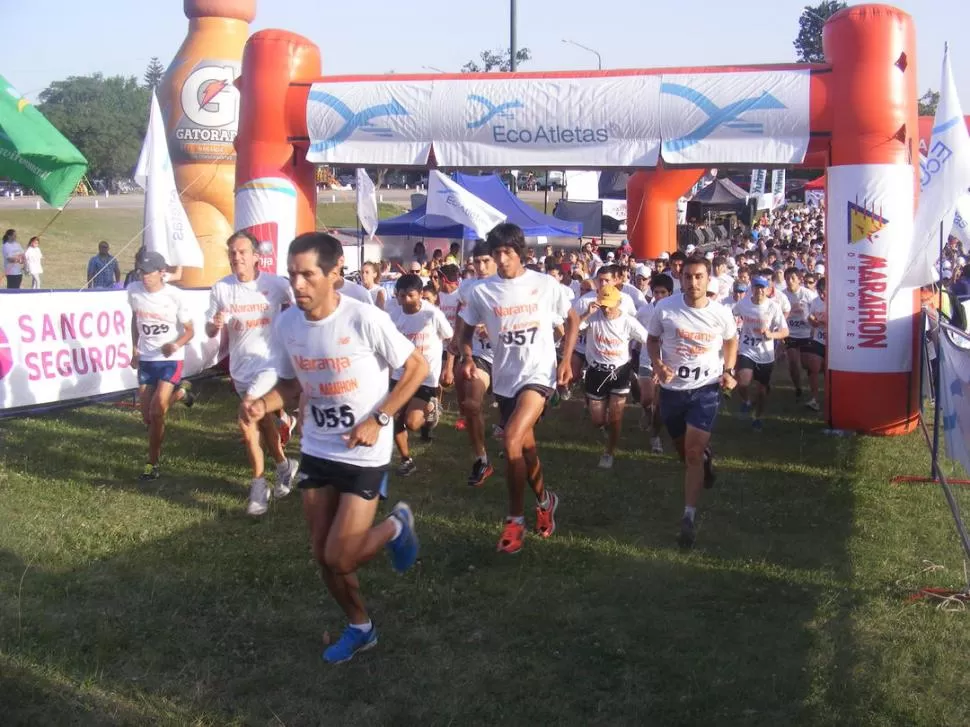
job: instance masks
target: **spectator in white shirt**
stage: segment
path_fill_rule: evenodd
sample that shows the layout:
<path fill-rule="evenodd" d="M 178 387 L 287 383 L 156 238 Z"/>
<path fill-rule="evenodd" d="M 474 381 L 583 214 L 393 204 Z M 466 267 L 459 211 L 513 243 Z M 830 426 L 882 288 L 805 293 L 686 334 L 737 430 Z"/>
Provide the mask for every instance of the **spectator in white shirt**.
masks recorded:
<path fill-rule="evenodd" d="M 35 236 L 29 239 L 28 247 L 24 254 L 26 272 L 31 275 L 32 280 L 31 289 L 40 289 L 41 285 L 41 276 L 43 272 L 42 262 L 43 254 L 39 246 L 39 237 Z"/>

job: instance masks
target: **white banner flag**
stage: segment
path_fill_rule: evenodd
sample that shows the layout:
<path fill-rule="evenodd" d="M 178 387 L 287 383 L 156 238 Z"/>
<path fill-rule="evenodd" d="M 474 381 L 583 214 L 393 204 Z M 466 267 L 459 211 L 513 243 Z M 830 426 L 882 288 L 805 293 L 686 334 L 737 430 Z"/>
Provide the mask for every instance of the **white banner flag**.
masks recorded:
<path fill-rule="evenodd" d="M 970 249 L 970 194 L 962 196 L 957 202 L 952 230 L 950 234 L 958 238 L 964 246 L 964 250 Z"/>
<path fill-rule="evenodd" d="M 888 285 L 901 252 L 907 248 L 912 233 L 913 167 L 909 165 L 872 164 L 836 166 L 828 169 L 827 261 L 828 299 L 828 364 L 831 371 L 886 373 L 908 372 L 912 369 L 913 303 L 911 296 L 899 296 L 890 303 Z"/>
<path fill-rule="evenodd" d="M 935 282 L 938 278 L 937 266 L 940 255 L 941 224 L 944 237 L 952 230 L 957 203 L 970 187 L 970 139 L 953 79 L 947 49 L 944 54 L 940 99 L 925 162 L 921 161 L 920 196 L 914 224 L 914 232 L 906 262 L 893 282 L 890 292 L 891 297 L 902 288 L 915 288 Z"/>
<path fill-rule="evenodd" d="M 372 239 L 378 227 L 379 219 L 377 198 L 375 186 L 364 168 L 356 168 L 356 185 L 357 215 L 361 225 L 367 234 L 369 239 Z"/>
<path fill-rule="evenodd" d="M 753 169 L 751 173 L 751 179 L 750 183 L 749 194 L 754 195 L 760 195 L 764 193 L 767 171 L 766 169 Z"/>
<path fill-rule="evenodd" d="M 134 181 L 145 190 L 144 225 L 144 244 L 147 249 L 161 254 L 169 265 L 202 268 L 204 263 L 202 252 L 178 194 L 167 142 L 165 127 L 156 96 L 153 90 L 148 128 L 134 175 Z"/>
<path fill-rule="evenodd" d="M 471 193 L 437 170 L 432 170 L 429 174 L 428 194 L 426 211 L 429 216 L 435 215 L 447 218 L 474 230 L 477 236 L 484 239 L 493 228 L 506 220 L 507 216 Z"/>
<path fill-rule="evenodd" d="M 772 170 L 772 186 L 773 210 L 785 205 L 786 199 L 786 194 L 785 190 L 786 184 L 786 169 Z"/>
<path fill-rule="evenodd" d="M 959 461 L 966 472 L 970 473 L 970 352 L 964 347 L 970 344 L 970 339 L 967 335 L 948 325 L 942 323 L 940 331 L 940 395 L 941 415 L 947 455 L 952 459 Z"/>

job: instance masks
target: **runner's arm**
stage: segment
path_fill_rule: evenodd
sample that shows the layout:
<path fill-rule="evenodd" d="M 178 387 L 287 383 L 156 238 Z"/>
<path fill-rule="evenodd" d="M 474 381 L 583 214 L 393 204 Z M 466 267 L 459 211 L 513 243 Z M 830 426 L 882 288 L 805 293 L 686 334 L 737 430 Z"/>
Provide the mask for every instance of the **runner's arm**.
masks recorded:
<path fill-rule="evenodd" d="M 569 361 L 574 351 L 578 335 L 580 322 L 578 316 L 574 308 L 570 307 L 568 314 L 564 322 L 564 334 L 562 350 L 563 354 L 563 361 Z"/>
<path fill-rule="evenodd" d="M 280 410 L 286 408 L 293 409 L 299 402 L 302 389 L 299 380 L 295 379 L 279 379 L 273 389 L 262 397 L 252 402 L 243 401 L 240 407 L 240 417 L 246 421 L 261 419 L 267 412 Z"/>
<path fill-rule="evenodd" d="M 404 364 L 402 375 L 390 392 L 384 402 L 378 409 L 393 418 L 412 398 L 427 375 L 429 367 L 427 362 L 419 350 L 414 349 Z"/>

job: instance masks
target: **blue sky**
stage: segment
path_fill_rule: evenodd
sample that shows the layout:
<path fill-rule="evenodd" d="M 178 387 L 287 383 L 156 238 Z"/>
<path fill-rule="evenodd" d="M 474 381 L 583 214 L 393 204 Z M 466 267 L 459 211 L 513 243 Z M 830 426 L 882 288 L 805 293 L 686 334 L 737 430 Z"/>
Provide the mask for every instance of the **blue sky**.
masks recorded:
<path fill-rule="evenodd" d="M 793 42 L 804 0 L 678 0 L 518 0 L 518 45 L 531 48 L 534 58 L 523 70 L 591 69 L 596 67 L 595 55 L 561 41 L 568 38 L 600 51 L 605 68 L 785 62 L 794 60 Z M 483 49 L 508 45 L 508 2 L 504 0 L 258 0 L 257 18 L 251 29 L 282 28 L 302 34 L 322 47 L 324 74 L 421 72 L 424 65 L 454 71 Z M 0 0 L 6 42 L 0 73 L 32 100 L 53 80 L 91 73 L 142 75 L 151 56 L 158 56 L 166 66 L 184 38 L 187 23 L 178 0 L 98 0 L 91 2 L 56 0 Z M 920 90 L 938 88 L 943 45 L 949 39 L 955 78 L 965 111 L 970 113 L 970 42 L 960 42 L 970 26 L 970 3 L 965 0 L 900 0 L 894 4 L 915 17 Z"/>

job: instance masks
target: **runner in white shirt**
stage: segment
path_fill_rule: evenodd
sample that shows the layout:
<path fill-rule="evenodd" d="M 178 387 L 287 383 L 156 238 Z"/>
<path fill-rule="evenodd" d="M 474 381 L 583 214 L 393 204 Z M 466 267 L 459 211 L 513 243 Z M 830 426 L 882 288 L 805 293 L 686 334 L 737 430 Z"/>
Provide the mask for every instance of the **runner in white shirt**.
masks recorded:
<path fill-rule="evenodd" d="M 422 299 L 423 285 L 419 276 L 412 274 L 401 275 L 396 284 L 396 291 L 400 309 L 392 320 L 397 329 L 410 341 L 425 359 L 429 367 L 427 375 L 405 408 L 398 413 L 394 423 L 395 443 L 402 459 L 396 473 L 403 477 L 410 476 L 417 469 L 408 445 L 408 431 L 420 431 L 437 407 L 437 394 L 443 371 L 451 371 L 454 363 L 452 354 L 445 354 L 445 345 L 453 336 L 453 330 L 444 313 L 437 307 Z M 391 373 L 392 386 L 403 373 L 403 369 L 397 369 Z"/>
<path fill-rule="evenodd" d="M 376 305 L 375 301 L 367 289 L 361 285 L 349 279 L 341 278 L 343 282 L 338 285 L 338 290 L 341 295 L 358 300 L 358 301 L 368 305 Z"/>
<path fill-rule="evenodd" d="M 549 537 L 555 530 L 555 513 L 559 498 L 545 487 L 535 439 L 534 428 L 557 384 L 563 386 L 571 379 L 570 360 L 578 329 L 576 312 L 571 309 L 562 285 L 549 276 L 527 270 L 524 266 L 526 243 L 521 227 L 504 222 L 490 232 L 487 240 L 499 274 L 481 282 L 472 289 L 460 314 L 467 326 L 463 328 L 461 343 L 465 377 L 471 379 L 476 365 L 472 359 L 473 327 L 484 323 L 494 350 L 493 385 L 502 417 L 509 496 L 509 512 L 498 546 L 499 552 L 516 553 L 521 549 L 525 532 L 524 493 L 528 482 L 537 500 L 536 530 L 541 537 Z M 563 361 L 558 366 L 553 331 L 559 323 L 564 323 Z"/>
<path fill-rule="evenodd" d="M 743 298 L 733 307 L 734 315 L 741 321 L 737 371 L 738 389 L 742 402 L 741 413 L 746 413 L 754 409 L 752 426 L 755 431 L 762 431 L 763 427 L 761 419 L 770 387 L 775 354 L 775 341 L 782 340 L 790 334 L 785 319 L 779 306 L 765 296 L 770 284 L 769 280 L 761 276 L 755 276 L 751 281 L 750 297 Z M 752 379 L 756 384 L 751 392 Z"/>
<path fill-rule="evenodd" d="M 412 512 L 405 502 L 397 503 L 388 518 L 373 526 L 380 498 L 386 497 L 387 471 L 393 447 L 392 419 L 410 400 L 427 374 L 427 363 L 408 340 L 395 329 L 391 319 L 374 306 L 362 304 L 340 293 L 343 251 L 339 240 L 324 233 L 305 233 L 291 243 L 288 256 L 288 271 L 297 306 L 280 313 L 275 329 L 281 352 L 278 384 L 262 398 L 240 403 L 240 416 L 245 420 L 257 420 L 306 394 L 306 409 L 301 444 L 302 456 L 296 481 L 301 490 L 312 551 L 320 566 L 328 589 L 351 622 L 338 641 L 323 651 L 324 662 L 340 663 L 377 644 L 377 631 L 369 619 L 361 594 L 356 570 L 387 545 L 394 568 L 402 573 L 416 561 L 418 549 Z M 402 366 L 404 370 L 398 384 L 388 392 L 389 370 Z"/>
<path fill-rule="evenodd" d="M 801 284 L 802 274 L 795 267 L 785 270 L 786 289 L 782 292 L 790 304 L 790 312 L 786 313 L 790 335 L 784 340 L 789 372 L 795 391 L 795 401 L 800 402 L 802 396 L 801 377 L 802 361 L 801 352 L 811 340 L 811 328 L 808 318 L 810 304 L 818 295 Z M 818 403 L 814 398 L 805 405 L 818 412 Z"/>
<path fill-rule="evenodd" d="M 631 368 L 630 345 L 632 340 L 644 344 L 647 337 L 646 331 L 636 318 L 622 313 L 619 308 L 621 297 L 620 291 L 612 286 L 602 286 L 598 291 L 596 300 L 580 319 L 580 327 L 587 331 L 587 367 L 584 384 L 590 416 L 594 427 L 607 427 L 608 441 L 598 466 L 603 469 L 611 469 L 622 426 L 623 414 L 631 386 Z"/>
<path fill-rule="evenodd" d="M 809 322 L 812 327 L 812 340 L 802 349 L 802 360 L 806 366 L 811 398 L 805 405 L 816 411 L 820 411 L 819 398 L 819 377 L 825 365 L 827 333 L 826 278 L 819 278 L 816 284 L 817 297 L 810 303 L 809 312 Z"/>
<path fill-rule="evenodd" d="M 377 263 L 369 262 L 365 262 L 361 269 L 361 276 L 362 286 L 369 294 L 374 305 L 385 311 L 386 296 L 386 292 L 380 284 L 380 269 Z"/>
<path fill-rule="evenodd" d="M 645 346 L 641 348 L 638 369 L 638 382 L 640 390 L 640 403 L 643 409 L 643 427 L 649 432 L 652 454 L 663 454 L 661 435 L 663 422 L 656 394 L 658 379 L 653 369 L 649 354 Z M 653 300 L 640 308 L 637 313 L 637 320 L 645 329 L 649 329 L 649 324 L 659 302 L 673 294 L 673 282 L 671 277 L 665 273 L 658 273 L 651 278 L 651 283 Z"/>
<path fill-rule="evenodd" d="M 472 361 L 474 366 L 469 379 L 462 364 L 456 367 L 456 390 L 459 404 L 475 459 L 466 484 L 473 487 L 481 487 L 494 470 L 488 459 L 486 448 L 483 408 L 484 397 L 491 387 L 493 351 L 484 325 L 472 327 Z M 472 289 L 482 281 L 496 275 L 496 266 L 487 243 L 480 239 L 475 244 L 472 254 L 476 277 L 462 281 L 458 289 L 459 299 L 458 316 L 456 320 L 455 335 L 450 346 L 453 354 L 460 354 L 459 344 L 465 324 L 460 312 L 466 305 Z"/>
<path fill-rule="evenodd" d="M 603 286 L 617 287 L 620 280 L 618 266 L 612 265 L 602 265 L 591 280 L 593 286 L 592 290 L 579 296 L 572 301 L 572 308 L 576 314 L 577 320 L 588 312 L 589 307 L 595 303 L 598 289 Z M 571 362 L 571 368 L 573 375 L 573 381 L 577 381 L 583 376 L 586 365 L 585 353 L 586 349 L 586 331 L 579 331 Z M 636 305 L 630 296 L 621 292 L 621 301 L 619 305 L 621 312 L 632 316 L 636 316 Z M 563 392 L 563 398 L 568 400 L 571 392 L 567 386 Z"/>
<path fill-rule="evenodd" d="M 710 263 L 702 257 L 691 257 L 684 263 L 681 274 L 682 292 L 659 302 L 648 326 L 648 350 L 653 368 L 660 382 L 660 407 L 665 426 L 673 439 L 680 457 L 686 464 L 685 483 L 685 508 L 678 541 L 681 547 L 692 547 L 696 538 L 695 514 L 702 487 L 712 487 L 715 479 L 713 455 L 709 446 L 721 396 L 720 387 L 729 390 L 735 387 L 734 370 L 738 350 L 736 321 L 730 309 L 706 297 L 710 275 Z"/>
<path fill-rule="evenodd" d="M 273 324 L 279 313 L 293 301 L 288 280 L 270 273 L 259 271 L 258 240 L 248 232 L 235 232 L 227 241 L 231 274 L 216 282 L 211 288 L 209 306 L 206 313 L 205 333 L 212 339 L 225 330 L 228 338 L 230 374 L 236 394 L 245 401 L 252 401 L 266 394 L 276 384 L 278 367 L 274 350 Z M 289 494 L 298 463 L 285 457 L 284 448 L 289 438 L 292 423 L 285 411 L 280 411 L 281 427 L 275 417 L 267 416 L 256 422 L 238 420 L 249 464 L 252 472 L 247 510 L 248 515 L 261 516 L 267 512 L 270 491 L 264 475 L 265 463 L 263 445 L 267 446 L 276 465 L 276 485 L 272 492 L 273 498 L 282 498 Z"/>
<path fill-rule="evenodd" d="M 161 282 L 166 266 L 164 258 L 158 252 L 147 252 L 139 262 L 142 279 L 128 287 L 128 301 L 132 311 L 131 327 L 133 356 L 130 365 L 138 371 L 139 397 L 143 420 L 150 430 L 147 463 L 139 478 L 142 482 L 159 478 L 159 461 L 164 435 L 167 410 L 174 401 L 184 400 L 187 406 L 191 406 L 194 400 L 190 393 L 180 386 L 184 359 L 184 347 L 193 337 L 194 329 L 182 290 Z"/>

